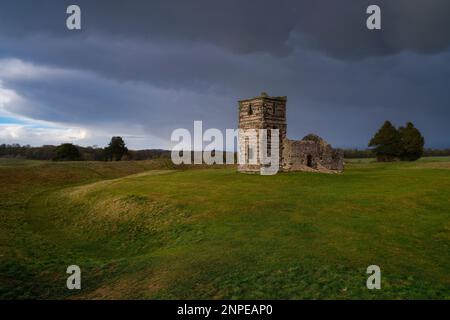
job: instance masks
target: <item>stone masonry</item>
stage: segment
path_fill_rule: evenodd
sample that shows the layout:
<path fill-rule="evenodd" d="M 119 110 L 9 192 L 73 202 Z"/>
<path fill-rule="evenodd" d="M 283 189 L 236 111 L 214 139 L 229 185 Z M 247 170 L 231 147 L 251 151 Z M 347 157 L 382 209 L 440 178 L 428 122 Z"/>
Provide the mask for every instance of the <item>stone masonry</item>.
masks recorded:
<path fill-rule="evenodd" d="M 238 171 L 243 172 L 259 172 L 262 165 L 257 155 L 259 154 L 259 140 L 260 138 L 258 129 L 267 129 L 268 142 L 267 144 L 270 155 L 270 130 L 275 129 L 279 129 L 279 171 L 308 171 L 334 173 L 343 171 L 343 151 L 334 149 L 328 143 L 318 136 L 313 134 L 309 134 L 299 141 L 287 139 L 286 107 L 287 101 L 287 97 L 270 97 L 265 92 L 259 96 L 251 99 L 239 100 L 239 127 L 240 131 L 238 143 L 239 145 L 239 151 L 245 162 L 238 165 Z"/>

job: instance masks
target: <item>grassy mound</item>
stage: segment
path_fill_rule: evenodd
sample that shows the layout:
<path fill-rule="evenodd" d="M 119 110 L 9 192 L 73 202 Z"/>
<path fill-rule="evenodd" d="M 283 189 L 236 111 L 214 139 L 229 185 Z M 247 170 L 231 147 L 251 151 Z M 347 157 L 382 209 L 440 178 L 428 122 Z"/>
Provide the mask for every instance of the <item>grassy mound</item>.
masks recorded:
<path fill-rule="evenodd" d="M 87 163 L 0 162 L 0 175 L 4 192 L 1 197 L 0 222 L 0 298 L 219 298 L 246 299 L 357 298 L 369 299 L 392 298 L 450 298 L 450 196 L 450 158 L 420 160 L 414 163 L 379 164 L 366 161 L 348 163 L 345 174 L 333 175 L 300 172 L 265 176 L 239 174 L 233 169 L 175 170 L 171 163 L 157 162 Z M 72 264 L 80 265 L 82 272 L 82 290 L 74 292 L 66 289 L 66 267 Z M 370 291 L 365 286 L 367 265 L 378 264 L 382 271 L 382 290 Z"/>

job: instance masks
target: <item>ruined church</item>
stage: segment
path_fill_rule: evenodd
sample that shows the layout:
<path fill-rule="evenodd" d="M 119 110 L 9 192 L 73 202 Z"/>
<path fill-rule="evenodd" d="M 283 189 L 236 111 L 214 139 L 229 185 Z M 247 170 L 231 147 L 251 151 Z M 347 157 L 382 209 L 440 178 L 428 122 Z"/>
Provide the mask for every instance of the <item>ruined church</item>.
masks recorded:
<path fill-rule="evenodd" d="M 287 135 L 286 111 L 287 97 L 270 97 L 264 92 L 260 96 L 253 98 L 239 101 L 239 129 L 243 133 L 239 135 L 239 151 L 245 160 L 238 165 L 238 171 L 243 172 L 259 172 L 262 166 L 265 166 L 256 155 L 259 155 L 259 133 L 250 135 L 245 132 L 253 131 L 249 129 L 267 129 L 267 149 L 270 154 L 270 130 L 275 129 L 279 129 L 279 171 L 306 171 L 335 173 L 343 171 L 343 151 L 334 149 L 328 143 L 318 136 L 310 133 L 301 140 L 288 140 Z"/>

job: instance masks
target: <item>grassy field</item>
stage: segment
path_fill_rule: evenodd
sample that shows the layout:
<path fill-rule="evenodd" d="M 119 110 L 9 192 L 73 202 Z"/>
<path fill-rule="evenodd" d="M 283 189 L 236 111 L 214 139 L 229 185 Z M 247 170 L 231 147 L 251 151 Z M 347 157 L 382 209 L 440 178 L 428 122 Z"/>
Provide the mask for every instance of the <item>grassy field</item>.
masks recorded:
<path fill-rule="evenodd" d="M 81 299 L 89 298 L 184 299 L 334 299 L 450 299 L 450 158 L 426 158 L 413 163 L 376 164 L 369 160 L 348 162 L 345 174 L 335 175 L 298 172 L 266 176 L 238 174 L 231 168 L 191 170 L 179 170 L 166 160 L 108 163 L 95 162 L 63 163 L 10 160 L 0 160 L 0 298 Z M 66 267 L 73 264 L 80 265 L 82 272 L 82 291 L 71 291 L 66 288 Z M 365 285 L 367 277 L 366 267 L 373 264 L 380 266 L 382 273 L 382 290 L 368 290 Z"/>

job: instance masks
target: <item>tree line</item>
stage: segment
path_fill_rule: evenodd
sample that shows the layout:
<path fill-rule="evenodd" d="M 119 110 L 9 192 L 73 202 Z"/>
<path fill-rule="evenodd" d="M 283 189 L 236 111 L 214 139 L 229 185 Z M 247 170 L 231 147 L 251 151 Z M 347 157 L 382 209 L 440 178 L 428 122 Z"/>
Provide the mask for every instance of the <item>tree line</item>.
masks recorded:
<path fill-rule="evenodd" d="M 95 146 L 84 147 L 68 143 L 64 143 L 58 146 L 50 145 L 44 145 L 40 147 L 33 147 L 29 145 L 9 144 L 0 144 L 0 157 L 19 158 L 36 160 L 75 161 L 109 161 L 132 160 L 143 160 L 159 158 L 170 158 L 170 151 L 157 149 L 147 150 L 129 150 L 126 146 L 125 142 L 122 137 L 112 137 L 108 145 L 103 148 Z"/>
<path fill-rule="evenodd" d="M 101 148 L 96 146 L 84 147 L 68 143 L 65 143 L 58 146 L 46 145 L 39 147 L 32 147 L 28 145 L 10 144 L 0 144 L 0 157 L 8 157 L 41 160 L 68 160 L 75 161 L 79 160 L 96 161 L 144 160 L 159 158 L 170 158 L 171 152 L 167 150 L 157 149 L 133 150 L 128 149 L 122 137 L 112 137 L 107 147 Z M 396 128 L 387 120 L 370 141 L 368 149 L 342 149 L 344 153 L 344 158 L 350 159 L 355 158 L 372 158 L 376 157 L 379 161 L 392 161 L 396 159 L 413 161 L 417 159 L 421 156 L 450 156 L 450 148 L 444 149 L 438 149 L 424 148 L 424 138 L 418 129 L 416 129 L 412 123 L 408 122 L 405 127 Z"/>
<path fill-rule="evenodd" d="M 371 158 L 375 158 L 376 156 L 374 150 L 367 148 L 369 149 L 342 149 L 344 153 L 344 158 L 349 159 Z M 441 149 L 425 148 L 424 147 L 423 153 L 423 157 L 433 157 L 446 156 L 450 156 L 450 148 Z"/>

